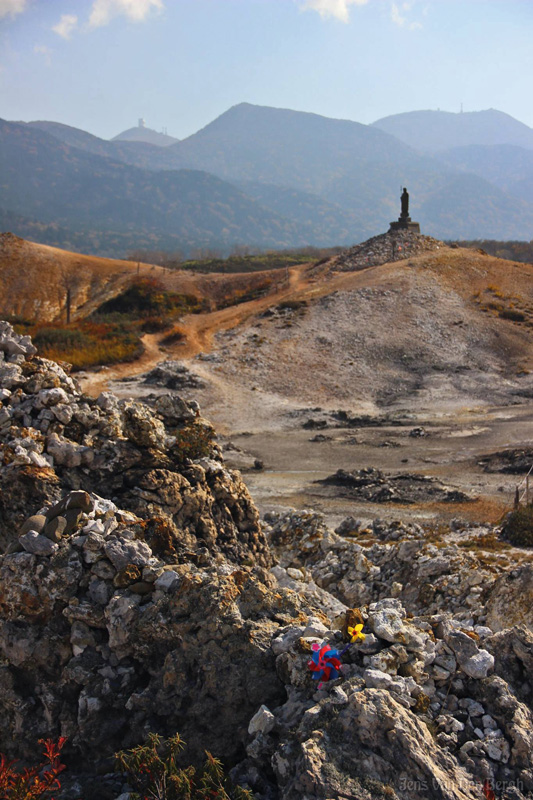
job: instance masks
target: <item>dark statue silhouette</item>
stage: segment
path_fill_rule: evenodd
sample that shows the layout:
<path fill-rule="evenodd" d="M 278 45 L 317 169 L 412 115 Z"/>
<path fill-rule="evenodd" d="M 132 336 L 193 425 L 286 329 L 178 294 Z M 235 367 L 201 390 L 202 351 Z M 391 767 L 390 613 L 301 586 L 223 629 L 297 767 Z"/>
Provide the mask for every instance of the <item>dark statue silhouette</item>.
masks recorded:
<path fill-rule="evenodd" d="M 406 188 L 404 186 L 403 191 L 401 197 L 401 217 L 405 218 L 409 216 L 409 195 Z"/>
<path fill-rule="evenodd" d="M 412 221 L 409 215 L 409 194 L 404 186 L 401 196 L 401 213 L 397 221 L 390 223 L 389 232 L 406 231 L 413 233 L 420 233 L 420 224 Z"/>

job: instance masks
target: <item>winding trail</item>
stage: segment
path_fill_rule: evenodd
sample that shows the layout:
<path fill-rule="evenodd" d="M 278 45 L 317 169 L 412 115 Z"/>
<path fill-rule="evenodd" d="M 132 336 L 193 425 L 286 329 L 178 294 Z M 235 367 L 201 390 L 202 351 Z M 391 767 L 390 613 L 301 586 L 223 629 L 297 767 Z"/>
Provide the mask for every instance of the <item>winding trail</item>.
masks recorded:
<path fill-rule="evenodd" d="M 136 376 L 148 371 L 165 358 L 190 359 L 200 352 L 208 352 L 212 349 L 213 338 L 217 332 L 235 327 L 250 317 L 265 310 L 274 304 L 293 297 L 309 286 L 310 281 L 304 275 L 310 264 L 302 264 L 285 270 L 288 280 L 282 287 L 257 299 L 211 312 L 185 315 L 180 322 L 171 329 L 159 334 L 145 334 L 142 338 L 144 353 L 134 362 L 122 362 L 96 372 L 88 372 L 79 379 L 84 391 L 90 395 L 96 396 L 107 389 L 110 382 Z M 175 344 L 162 347 L 162 340 L 174 334 L 180 334 L 183 338 Z"/>

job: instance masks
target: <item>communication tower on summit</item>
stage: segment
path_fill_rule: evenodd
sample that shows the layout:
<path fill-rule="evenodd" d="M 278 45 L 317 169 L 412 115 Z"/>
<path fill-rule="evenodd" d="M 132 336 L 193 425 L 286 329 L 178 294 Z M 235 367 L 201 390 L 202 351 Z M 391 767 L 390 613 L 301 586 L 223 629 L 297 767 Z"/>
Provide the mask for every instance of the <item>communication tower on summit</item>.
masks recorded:
<path fill-rule="evenodd" d="M 145 126 L 145 122 L 144 118 L 139 118 L 138 121 L 138 127 L 140 128 L 144 128 Z"/>

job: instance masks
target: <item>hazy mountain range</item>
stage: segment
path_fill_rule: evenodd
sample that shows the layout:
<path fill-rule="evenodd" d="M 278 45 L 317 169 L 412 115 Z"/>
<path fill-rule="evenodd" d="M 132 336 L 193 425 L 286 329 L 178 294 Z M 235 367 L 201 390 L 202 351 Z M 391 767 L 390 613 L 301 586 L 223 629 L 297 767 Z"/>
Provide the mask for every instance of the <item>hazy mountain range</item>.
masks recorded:
<path fill-rule="evenodd" d="M 27 123 L 0 121 L 0 228 L 44 243 L 116 257 L 138 247 L 187 251 L 199 245 L 228 249 L 237 244 L 273 247 L 348 245 L 386 230 L 390 221 L 398 216 L 401 186 L 408 186 L 411 196 L 411 216 L 421 223 L 422 232 L 442 238 L 532 239 L 533 226 L 533 130 L 498 110 L 457 114 L 427 111 L 395 115 L 370 125 L 243 103 L 228 110 L 200 131 L 183 140 L 169 143 L 166 136 L 160 144 L 133 140 L 150 129 L 134 128 L 109 141 L 57 122 L 42 121 Z"/>

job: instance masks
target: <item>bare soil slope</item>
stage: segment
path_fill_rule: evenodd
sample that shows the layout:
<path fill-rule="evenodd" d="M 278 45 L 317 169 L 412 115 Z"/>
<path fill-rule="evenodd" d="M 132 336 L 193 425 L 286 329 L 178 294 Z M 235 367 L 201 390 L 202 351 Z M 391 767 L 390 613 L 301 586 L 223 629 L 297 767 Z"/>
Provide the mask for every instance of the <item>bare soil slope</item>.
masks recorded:
<path fill-rule="evenodd" d="M 533 266 L 499 260 L 470 251 L 446 248 L 406 260 L 339 275 L 325 264 L 323 275 L 293 274 L 292 286 L 278 303 L 271 297 L 240 307 L 238 313 L 208 315 L 187 319 L 183 329 L 189 333 L 189 342 L 205 352 L 216 329 L 210 357 L 192 368 L 213 381 L 213 401 L 206 393 L 205 404 L 218 406 L 217 394 L 225 381 L 232 396 L 234 411 L 242 420 L 250 406 L 249 391 L 259 392 L 255 406 L 263 405 L 268 414 L 269 403 L 258 400 L 263 394 L 277 397 L 284 406 L 316 405 L 374 413 L 384 409 L 412 408 L 434 412 L 473 405 L 508 404 L 532 395 L 533 382 L 529 372 L 533 364 Z M 191 355 L 191 348 L 184 347 L 183 355 Z M 247 397 L 244 409 L 238 399 Z"/>
<path fill-rule="evenodd" d="M 67 288 L 71 287 L 73 316 L 85 316 L 101 303 L 117 294 L 126 282 L 137 274 L 137 265 L 126 261 L 106 259 L 83 255 L 27 241 L 9 233 L 2 233 L 0 237 L 0 314 L 20 316 L 31 321 L 50 321 L 60 318 L 64 311 Z M 143 264 L 138 267 L 141 275 L 152 274 L 153 267 Z"/>
<path fill-rule="evenodd" d="M 175 329 L 186 337 L 166 352 L 168 357 L 191 360 L 196 355 L 192 368 L 209 382 L 202 399 L 205 409 L 222 424 L 265 428 L 276 408 L 283 414 L 302 406 L 340 407 L 358 413 L 375 413 L 406 408 L 431 413 L 468 407 L 519 403 L 533 394 L 533 266 L 496 259 L 476 251 L 441 247 L 406 259 L 351 271 L 333 259 L 318 266 L 312 265 L 250 276 L 190 275 L 161 271 L 168 288 L 194 291 L 216 301 L 233 292 L 235 297 L 253 289 L 252 280 L 267 286 L 268 294 L 251 301 L 204 314 L 187 316 Z M 140 364 L 116 368 L 110 377 L 122 377 L 139 372 Z M 103 378 L 97 379 L 94 389 L 102 388 Z M 158 354 L 152 347 L 153 364 Z"/>
<path fill-rule="evenodd" d="M 148 264 L 83 255 L 24 240 L 10 233 L 0 233 L 0 316 L 19 316 L 31 321 L 51 321 L 64 318 L 67 288 L 71 289 L 73 318 L 87 316 L 106 300 L 118 294 L 126 284 L 138 277 L 157 278 L 168 290 L 197 296 L 210 301 L 215 305 L 234 302 L 245 297 L 276 290 L 286 279 L 286 272 L 278 270 L 239 275 L 195 274 Z"/>

